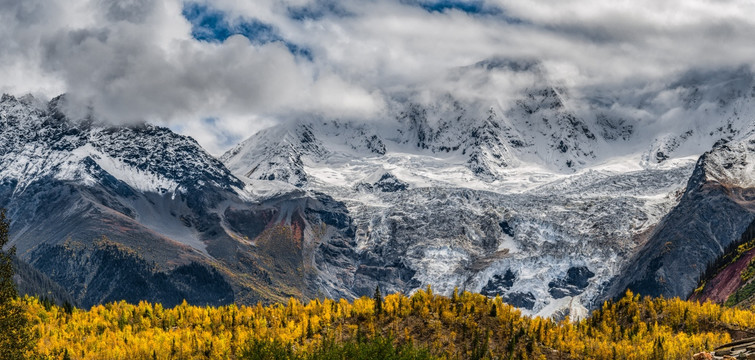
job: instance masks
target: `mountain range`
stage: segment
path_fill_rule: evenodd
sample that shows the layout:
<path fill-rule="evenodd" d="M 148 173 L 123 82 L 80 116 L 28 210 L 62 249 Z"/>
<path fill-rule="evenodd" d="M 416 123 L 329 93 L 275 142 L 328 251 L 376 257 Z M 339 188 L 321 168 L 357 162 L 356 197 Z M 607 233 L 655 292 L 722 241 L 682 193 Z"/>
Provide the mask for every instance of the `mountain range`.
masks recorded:
<path fill-rule="evenodd" d="M 431 284 L 435 292 L 450 295 L 455 288 L 496 296 L 532 315 L 578 316 L 629 289 L 642 294 L 687 297 L 695 290 L 707 266 L 743 237 L 755 218 L 755 77 L 748 67 L 682 74 L 675 82 L 626 90 L 576 89 L 552 81 L 538 62 L 494 59 L 458 69 L 452 76 L 463 78 L 478 76 L 483 88 L 500 75 L 527 79 L 519 91 L 472 98 L 461 92 L 438 94 L 422 101 L 397 93 L 380 119 L 346 119 L 307 115 L 260 131 L 216 159 L 191 138 L 151 124 L 109 125 L 91 117 L 76 120 L 65 115 L 66 95 L 45 103 L 34 98 L 3 95 L 0 104 L 0 201 L 12 220 L 11 243 L 17 247 L 20 260 L 83 307 L 115 300 L 223 304 L 319 297 L 352 298 L 371 294 L 378 284 L 383 292 L 411 292 Z"/>

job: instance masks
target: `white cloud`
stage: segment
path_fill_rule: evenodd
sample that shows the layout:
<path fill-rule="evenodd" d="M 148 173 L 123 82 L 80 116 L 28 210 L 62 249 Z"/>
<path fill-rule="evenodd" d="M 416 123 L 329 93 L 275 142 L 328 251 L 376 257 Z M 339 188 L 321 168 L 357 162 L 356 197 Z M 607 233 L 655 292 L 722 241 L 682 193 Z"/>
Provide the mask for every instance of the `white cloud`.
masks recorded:
<path fill-rule="evenodd" d="M 755 63 L 755 48 L 751 46 L 751 34 L 755 33 L 755 4 L 748 1 L 676 0 L 669 1 L 523 0 L 487 0 L 484 9 L 500 9 L 499 13 L 469 14 L 457 9 L 431 12 L 408 0 L 261 0 L 255 1 L 201 0 L 210 7 L 226 12 L 229 20 L 252 19 L 268 24 L 285 40 L 311 51 L 311 60 L 293 55 L 283 43 L 255 44 L 238 35 L 219 43 L 199 42 L 191 37 L 191 25 L 181 14 L 183 3 L 178 0 L 0 0 L 0 91 L 18 94 L 28 92 L 52 97 L 63 91 L 84 106 L 92 106 L 99 117 L 115 122 L 150 121 L 168 124 L 194 137 L 215 154 L 230 146 L 229 139 L 244 137 L 276 121 L 284 121 L 310 112 L 329 117 L 377 117 L 393 94 L 412 92 L 428 94 L 452 92 L 463 98 L 486 97 L 504 98 L 527 82 L 510 73 L 459 69 L 490 58 L 539 59 L 554 80 L 576 89 L 638 87 L 654 82 L 663 82 L 689 69 L 713 69 Z M 290 18 L 290 9 L 307 9 L 309 17 Z"/>

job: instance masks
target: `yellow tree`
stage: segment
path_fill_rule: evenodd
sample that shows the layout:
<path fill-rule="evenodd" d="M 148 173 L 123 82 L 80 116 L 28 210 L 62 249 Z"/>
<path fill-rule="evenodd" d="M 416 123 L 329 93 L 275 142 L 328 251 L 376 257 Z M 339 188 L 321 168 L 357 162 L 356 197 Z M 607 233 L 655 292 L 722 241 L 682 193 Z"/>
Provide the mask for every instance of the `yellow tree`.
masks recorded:
<path fill-rule="evenodd" d="M 15 246 L 3 251 L 9 241 L 9 222 L 4 209 L 0 209 L 0 359 L 23 359 L 31 348 L 32 339 L 24 310 L 18 298 L 18 294 L 13 281 L 13 259 L 15 255 Z"/>

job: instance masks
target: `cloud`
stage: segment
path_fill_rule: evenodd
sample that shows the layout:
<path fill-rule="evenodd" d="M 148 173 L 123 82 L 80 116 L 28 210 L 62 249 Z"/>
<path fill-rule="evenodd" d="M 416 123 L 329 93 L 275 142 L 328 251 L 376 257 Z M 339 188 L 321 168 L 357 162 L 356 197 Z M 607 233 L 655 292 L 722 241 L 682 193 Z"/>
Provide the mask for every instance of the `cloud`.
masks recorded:
<path fill-rule="evenodd" d="M 3 18 L 2 32 L 11 42 L 0 53 L 0 69 L 5 74 L 1 91 L 15 93 L 27 92 L 44 93 L 48 98 L 65 91 L 70 105 L 70 116 L 82 116 L 91 110 L 98 119 L 115 123 L 154 122 L 168 124 L 200 139 L 205 146 L 216 152 L 226 146 L 230 133 L 248 135 L 271 123 L 260 119 L 291 118 L 305 112 L 317 112 L 326 115 L 357 116 L 380 110 L 380 98 L 326 70 L 315 68 L 298 47 L 284 41 L 271 26 L 254 19 L 228 16 L 205 6 L 194 9 L 195 15 L 214 20 L 192 23 L 187 17 L 186 4 L 176 1 L 134 0 L 94 0 L 63 2 L 52 2 L 53 11 L 40 1 L 1 2 Z M 216 32 L 201 38 L 202 25 Z"/>
<path fill-rule="evenodd" d="M 233 0 L 24 0 L 0 0 L 0 91 L 14 93 L 30 92 L 51 97 L 63 91 L 84 109 L 92 108 L 97 116 L 110 122 L 152 121 L 168 125 L 194 137 L 216 154 L 236 140 L 269 125 L 311 113 L 329 117 L 381 119 L 392 99 L 414 93 L 420 99 L 453 92 L 457 97 L 490 101 L 505 100 L 530 81 L 515 72 L 477 68 L 473 65 L 491 59 L 536 59 L 553 81 L 571 88 L 576 95 L 611 89 L 642 88 L 654 83 L 668 83 L 691 69 L 715 69 L 755 64 L 755 49 L 750 44 L 755 28 L 755 5 L 747 1 L 677 0 L 666 1 L 526 0 L 263 0 L 241 2 Z"/>
<path fill-rule="evenodd" d="M 155 6 L 155 0 L 101 0 L 101 6 L 105 12 L 106 18 L 110 21 L 127 21 L 135 23 L 143 23 L 152 12 Z"/>

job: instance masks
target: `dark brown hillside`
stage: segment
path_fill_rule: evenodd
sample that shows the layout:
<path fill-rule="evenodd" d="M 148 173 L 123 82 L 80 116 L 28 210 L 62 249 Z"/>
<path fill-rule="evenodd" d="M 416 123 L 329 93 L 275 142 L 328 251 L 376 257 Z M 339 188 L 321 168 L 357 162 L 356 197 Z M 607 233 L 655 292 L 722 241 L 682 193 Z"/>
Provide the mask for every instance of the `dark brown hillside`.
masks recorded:
<path fill-rule="evenodd" d="M 755 233 L 755 222 L 752 222 L 738 240 L 729 245 L 721 256 L 709 264 L 699 280 L 698 288 L 690 295 L 689 300 L 706 301 L 733 306 L 745 306 L 753 303 L 753 290 L 755 290 L 755 275 Z"/>

